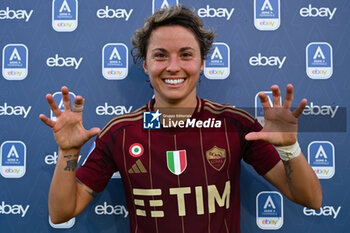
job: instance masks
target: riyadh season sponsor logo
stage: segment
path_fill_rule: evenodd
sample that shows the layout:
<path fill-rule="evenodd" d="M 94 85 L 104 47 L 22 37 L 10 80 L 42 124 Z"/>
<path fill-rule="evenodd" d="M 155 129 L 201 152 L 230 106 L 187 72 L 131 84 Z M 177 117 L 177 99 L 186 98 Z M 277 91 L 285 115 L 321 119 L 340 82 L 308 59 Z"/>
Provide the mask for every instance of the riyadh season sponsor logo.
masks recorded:
<path fill-rule="evenodd" d="M 285 56 L 281 58 L 277 56 L 272 56 L 268 57 L 266 56 L 262 56 L 261 53 L 258 53 L 258 56 L 254 56 L 250 57 L 249 62 L 250 65 L 253 66 L 275 66 L 279 68 L 277 69 L 281 69 L 282 68 L 287 57 Z"/>
<path fill-rule="evenodd" d="M 55 31 L 60 32 L 71 32 L 75 30 L 77 28 L 78 24 L 78 0 L 53 0 L 52 3 L 52 26 Z"/>
<path fill-rule="evenodd" d="M 158 109 L 156 112 L 143 112 L 143 129 L 149 129 L 172 128 L 221 128 L 222 122 L 213 118 L 209 118 L 206 120 L 200 120 L 195 118 L 191 118 L 191 115 L 181 114 L 161 114 Z"/>
<path fill-rule="evenodd" d="M 23 116 L 23 118 L 27 118 L 28 115 L 32 107 L 32 106 L 27 107 L 27 108 L 23 106 L 11 106 L 6 102 L 1 106 L 0 107 L 0 116 Z"/>
<path fill-rule="evenodd" d="M 306 50 L 306 72 L 309 78 L 314 79 L 320 79 L 322 80 L 327 79 L 331 77 L 333 73 L 333 58 L 332 47 L 329 43 L 325 42 L 312 42 L 307 45 Z"/>
<path fill-rule="evenodd" d="M 5 215 L 18 215 L 22 217 L 22 219 L 26 215 L 28 210 L 29 210 L 30 205 L 23 206 L 23 205 L 16 204 L 10 205 L 12 204 L 8 204 L 3 201 L 2 200 L 0 207 L 0 214 Z"/>
<path fill-rule="evenodd" d="M 308 161 L 310 165 L 316 174 L 319 179 L 329 179 L 333 177 L 335 173 L 335 150 L 334 146 L 331 142 L 327 141 L 312 141 L 308 146 Z"/>
<path fill-rule="evenodd" d="M 76 71 L 79 67 L 83 59 L 83 57 L 81 57 L 78 59 L 74 57 L 65 57 L 67 58 L 61 57 L 57 54 L 56 53 L 54 57 L 49 57 L 46 61 L 47 66 L 52 67 L 74 67 L 74 68 Z"/>
<path fill-rule="evenodd" d="M 28 73 L 28 48 L 23 44 L 8 44 L 3 48 L 2 59 L 2 74 L 4 78 L 11 81 L 14 80 L 22 80 L 26 78 Z"/>
<path fill-rule="evenodd" d="M 62 94 L 61 92 L 57 92 L 52 95 L 54 99 L 54 100 L 58 105 L 59 108 L 61 112 L 64 112 L 64 106 L 63 101 Z M 73 104 L 73 103 L 76 96 L 73 92 L 69 92 L 70 98 L 72 100 L 71 103 L 71 109 Z M 56 121 L 56 117 L 52 111 L 51 109 L 50 112 L 50 119 L 54 121 Z"/>
<path fill-rule="evenodd" d="M 115 106 L 110 105 L 106 102 L 105 101 L 104 105 L 97 106 L 96 109 L 96 114 L 100 116 L 107 115 L 109 116 L 116 115 L 116 116 L 126 114 L 126 113 L 130 113 L 132 110 L 133 106 L 128 106 L 130 107 L 124 106 L 119 105 Z"/>
<path fill-rule="evenodd" d="M 106 202 L 104 202 L 104 203 L 100 205 L 96 205 L 95 208 L 95 213 L 98 215 L 121 215 L 125 218 L 127 218 L 129 213 L 126 207 L 127 206 L 121 205 L 114 205 L 109 204 Z"/>
<path fill-rule="evenodd" d="M 326 17 L 330 20 L 332 20 L 337 9 L 338 8 L 333 8 L 333 10 L 329 9 L 331 8 L 323 7 L 318 8 L 311 6 L 313 5 L 309 4 L 308 7 L 305 7 L 301 8 L 299 12 L 300 16 L 305 17 Z"/>
<path fill-rule="evenodd" d="M 111 19 L 115 18 L 119 19 L 123 19 L 126 21 L 128 21 L 133 11 L 133 9 L 128 10 L 126 9 L 111 9 L 108 5 L 104 8 L 98 9 L 96 13 L 97 17 L 101 19 L 106 19 L 104 18 Z"/>
<path fill-rule="evenodd" d="M 199 8 L 197 11 L 198 16 L 202 18 L 207 18 L 205 17 L 214 18 L 226 18 L 226 20 L 229 20 L 231 17 L 235 9 L 233 8 L 230 9 L 226 8 L 213 8 L 208 5 L 207 4 L 205 8 Z"/>
<path fill-rule="evenodd" d="M 220 42 L 214 42 L 212 46 L 212 52 L 211 52 L 207 55 L 207 59 L 205 60 L 204 71 L 204 75 L 209 79 L 225 79 L 229 76 L 230 72 L 230 48 L 226 43 Z"/>
<path fill-rule="evenodd" d="M 1 175 L 5 178 L 20 178 L 24 176 L 26 171 L 26 145 L 21 141 L 6 141 L 2 143 L 0 150 L 0 163 Z"/>
<path fill-rule="evenodd" d="M 256 198 L 256 218 L 257 224 L 260 229 L 267 230 L 275 230 L 280 229 L 283 225 L 284 218 L 283 215 L 283 198 L 281 194 L 275 191 L 263 191 L 258 194 Z"/>
<path fill-rule="evenodd" d="M 280 5 L 280 0 L 254 0 L 254 26 L 259 30 L 265 31 L 268 30 L 275 30 L 279 28 L 281 22 Z"/>
<path fill-rule="evenodd" d="M 156 12 L 158 10 L 164 8 L 169 8 L 171 6 L 177 5 L 179 4 L 178 0 L 153 0 L 152 3 L 152 14 Z"/>
<path fill-rule="evenodd" d="M 306 207 L 303 208 L 303 214 L 307 216 L 315 216 L 319 217 L 320 216 L 331 217 L 334 219 L 336 219 L 341 210 L 341 206 L 336 207 L 332 206 L 323 206 L 318 210 L 310 209 Z"/>
<path fill-rule="evenodd" d="M 272 91 L 262 91 L 260 92 L 258 92 L 255 97 L 255 117 L 262 126 L 264 126 L 265 121 L 263 107 L 260 100 L 259 95 L 259 93 L 265 93 L 267 97 L 271 107 L 273 107 L 273 101 L 272 103 L 273 98 Z M 282 106 L 282 99 L 280 96 L 280 102 Z"/>
<path fill-rule="evenodd" d="M 128 71 L 128 48 L 125 44 L 121 43 L 109 43 L 105 45 L 104 46 L 102 50 L 102 73 L 104 78 L 110 80 L 121 80 L 127 77 Z"/>
<path fill-rule="evenodd" d="M 73 227 L 75 223 L 75 218 L 73 218 L 68 221 L 63 223 L 57 224 L 52 223 L 51 218 L 50 220 L 50 215 L 49 217 L 49 223 L 52 228 L 59 229 L 68 229 Z"/>
<path fill-rule="evenodd" d="M 16 19 L 20 20 L 24 19 L 26 23 L 27 22 L 29 21 L 31 16 L 32 16 L 33 10 L 30 10 L 29 12 L 26 10 L 13 10 L 9 8 L 11 7 L 6 7 L 6 9 L 0 9 L 0 20 L 5 20 L 3 19 L 11 20 Z"/>

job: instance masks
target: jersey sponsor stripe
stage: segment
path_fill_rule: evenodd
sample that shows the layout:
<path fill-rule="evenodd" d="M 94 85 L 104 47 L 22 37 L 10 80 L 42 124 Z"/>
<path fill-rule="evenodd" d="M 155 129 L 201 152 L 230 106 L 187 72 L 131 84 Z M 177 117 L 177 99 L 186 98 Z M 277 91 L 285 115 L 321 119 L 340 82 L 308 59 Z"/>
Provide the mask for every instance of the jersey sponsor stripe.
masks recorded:
<path fill-rule="evenodd" d="M 132 186 L 128 171 L 126 166 L 126 162 L 125 143 L 125 137 L 126 131 L 124 128 L 123 133 L 122 150 L 124 165 L 124 170 L 128 181 L 129 187 L 129 191 L 131 194 L 132 190 Z M 135 232 L 133 233 L 137 233 L 138 229 L 137 213 L 134 217 L 135 225 Z M 138 210 L 138 208 L 137 210 L 134 204 L 133 207 L 136 214 Z M 134 203 L 135 201 L 134 197 L 133 196 L 132 199 L 134 199 Z"/>
<path fill-rule="evenodd" d="M 144 200 L 140 199 L 134 199 L 134 204 L 140 206 L 145 206 Z"/>
<path fill-rule="evenodd" d="M 161 195 L 161 189 L 140 189 L 134 188 L 133 190 L 133 194 L 136 195 L 153 196 Z"/>
<path fill-rule="evenodd" d="M 229 233 L 229 232 L 227 224 L 226 218 L 224 218 L 225 228 L 226 228 L 226 232 Z"/>
<path fill-rule="evenodd" d="M 199 131 L 200 129 L 200 140 L 201 152 L 203 165 L 205 178 L 206 184 L 207 188 L 208 186 L 208 178 L 206 166 L 205 151 L 204 153 L 203 139 L 202 130 L 200 127 Z M 208 212 L 208 233 L 211 233 L 211 226 L 210 222 L 211 222 L 210 218 L 210 214 Z"/>
<path fill-rule="evenodd" d="M 227 130 L 226 119 L 224 119 L 224 121 L 225 135 L 227 150 L 228 148 L 228 158 L 229 156 L 228 161 L 227 172 L 227 176 L 228 180 L 230 180 L 230 176 L 229 172 L 231 163 L 231 157 L 230 148 L 228 136 Z"/>

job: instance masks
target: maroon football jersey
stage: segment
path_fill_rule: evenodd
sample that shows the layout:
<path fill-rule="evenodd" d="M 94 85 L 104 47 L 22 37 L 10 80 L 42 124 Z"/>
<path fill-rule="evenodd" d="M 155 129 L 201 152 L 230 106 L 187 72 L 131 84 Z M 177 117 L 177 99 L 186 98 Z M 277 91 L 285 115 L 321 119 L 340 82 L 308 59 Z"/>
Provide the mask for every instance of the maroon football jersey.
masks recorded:
<path fill-rule="evenodd" d="M 137 233 L 182 233 L 204 232 L 213 233 L 240 233 L 240 181 L 241 159 L 252 165 L 259 174 L 263 175 L 276 165 L 280 160 L 279 156 L 272 145 L 262 141 L 246 141 L 244 136 L 251 131 L 260 131 L 262 127 L 253 117 L 244 111 L 228 105 L 222 105 L 206 100 L 197 98 L 197 105 L 194 113 L 190 119 L 189 127 L 150 129 L 143 129 L 143 113 L 153 111 L 154 100 L 132 113 L 117 117 L 108 123 L 97 137 L 95 147 L 84 164 L 77 170 L 77 178 L 95 191 L 100 192 L 104 189 L 113 173 L 119 171 L 123 181 L 130 219 L 130 232 Z M 195 121 L 207 122 L 210 128 L 204 127 L 190 127 L 205 125 L 195 123 Z M 212 127 L 216 123 L 216 128 Z"/>

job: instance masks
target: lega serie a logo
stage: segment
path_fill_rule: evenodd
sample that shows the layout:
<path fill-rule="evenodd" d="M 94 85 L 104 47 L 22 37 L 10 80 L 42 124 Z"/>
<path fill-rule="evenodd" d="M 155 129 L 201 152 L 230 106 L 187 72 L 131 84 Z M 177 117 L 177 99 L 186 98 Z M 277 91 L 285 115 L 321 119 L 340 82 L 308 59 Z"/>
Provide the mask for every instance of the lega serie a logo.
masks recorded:
<path fill-rule="evenodd" d="M 52 26 L 55 31 L 60 32 L 71 32 L 75 30 L 77 28 L 78 24 L 78 0 L 53 0 L 52 3 Z"/>
<path fill-rule="evenodd" d="M 272 91 L 262 91 L 258 93 L 257 93 L 255 97 L 255 117 L 262 126 L 264 126 L 265 121 L 264 116 L 264 110 L 259 97 L 259 93 L 263 92 L 264 93 L 265 93 L 268 98 L 269 103 L 272 108 L 273 104 L 273 98 Z M 282 106 L 282 99 L 280 96 L 280 102 Z"/>
<path fill-rule="evenodd" d="M 269 230 L 276 230 L 281 228 L 283 224 L 284 219 L 283 214 L 283 199 L 282 195 L 278 192 L 272 191 L 263 191 L 258 194 L 256 198 L 256 218 L 257 224 L 260 229 Z"/>
<path fill-rule="evenodd" d="M 254 0 L 254 24 L 257 29 L 260 30 L 266 31 L 267 30 L 275 30 L 279 28 L 281 22 L 280 11 L 280 0 Z"/>
<path fill-rule="evenodd" d="M 53 94 L 53 97 L 59 108 L 61 112 L 64 112 L 64 106 L 63 101 L 62 94 L 61 92 L 57 92 Z M 70 97 L 71 101 L 71 109 L 73 104 L 73 103 L 76 96 L 73 92 L 69 92 Z M 56 121 L 56 117 L 54 113 L 53 113 L 51 109 L 50 112 L 50 119 L 54 121 Z"/>
<path fill-rule="evenodd" d="M 328 79 L 332 76 L 333 72 L 333 60 L 332 47 L 329 43 L 325 42 L 311 42 L 306 48 L 306 71 L 309 78 L 314 79 L 322 79 L 320 80 Z"/>
<path fill-rule="evenodd" d="M 309 144 L 308 149 L 308 161 L 311 167 L 312 167 L 319 179 L 329 179 L 333 177 L 335 173 L 335 151 L 334 146 L 331 142 L 327 141 L 314 141 Z"/>
<path fill-rule="evenodd" d="M 26 78 L 28 73 L 28 48 L 23 44 L 8 44 L 3 48 L 2 59 L 2 74 L 5 79 L 10 80 L 22 80 Z"/>
<path fill-rule="evenodd" d="M 6 178 L 19 178 L 23 177 L 26 171 L 26 146 L 23 142 L 19 141 L 6 141 L 1 145 L 0 152 L 0 163 L 1 175 Z"/>
<path fill-rule="evenodd" d="M 125 44 L 121 43 L 108 43 L 103 47 L 102 52 L 102 73 L 104 78 L 110 80 L 121 80 L 127 77 L 128 73 L 128 48 Z"/>
<path fill-rule="evenodd" d="M 225 43 L 221 42 L 215 42 L 212 46 L 212 52 L 207 55 L 207 59 L 205 60 L 204 71 L 204 75 L 209 79 L 225 79 L 229 76 L 230 72 L 230 50 L 229 46 Z"/>
<path fill-rule="evenodd" d="M 152 3 L 152 14 L 156 12 L 158 10 L 164 8 L 169 8 L 171 6 L 178 5 L 178 0 L 153 0 Z"/>

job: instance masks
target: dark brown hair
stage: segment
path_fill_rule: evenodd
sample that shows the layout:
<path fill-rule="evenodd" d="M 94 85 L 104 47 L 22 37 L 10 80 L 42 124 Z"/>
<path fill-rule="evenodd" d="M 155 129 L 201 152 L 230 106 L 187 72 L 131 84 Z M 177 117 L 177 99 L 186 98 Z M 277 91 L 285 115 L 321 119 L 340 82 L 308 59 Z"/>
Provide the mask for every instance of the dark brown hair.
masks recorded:
<path fill-rule="evenodd" d="M 131 53 L 133 60 L 135 64 L 140 64 L 139 62 L 146 59 L 146 57 L 149 39 L 152 31 L 161 26 L 178 25 L 182 26 L 191 30 L 194 34 L 200 46 L 201 58 L 205 59 L 212 45 L 215 35 L 214 30 L 206 30 L 203 26 L 203 22 L 200 17 L 186 7 L 181 5 L 178 5 L 167 8 L 160 9 L 151 16 L 145 20 L 143 27 L 135 31 L 131 41 L 133 46 Z"/>

